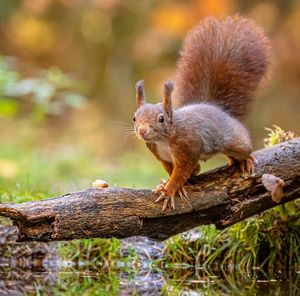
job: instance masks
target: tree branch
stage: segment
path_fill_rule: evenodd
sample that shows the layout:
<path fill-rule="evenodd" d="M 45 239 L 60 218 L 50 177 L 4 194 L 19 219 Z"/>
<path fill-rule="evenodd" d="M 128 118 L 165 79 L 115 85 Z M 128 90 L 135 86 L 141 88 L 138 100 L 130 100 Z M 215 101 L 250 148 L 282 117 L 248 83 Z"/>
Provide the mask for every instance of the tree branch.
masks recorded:
<path fill-rule="evenodd" d="M 19 229 L 19 240 L 37 240 L 41 241 L 64 240 L 95 237 L 114 237 L 123 238 L 132 236 L 143 235 L 159 240 L 163 240 L 171 236 L 203 224 L 215 223 L 218 228 L 224 228 L 277 205 L 272 199 L 270 194 L 260 180 L 264 173 L 275 175 L 285 181 L 284 194 L 280 204 L 300 197 L 300 137 L 270 148 L 263 149 L 255 152 L 255 156 L 258 161 L 253 175 L 241 174 L 236 167 L 223 167 L 198 176 L 190 180 L 191 185 L 187 187 L 189 202 L 192 208 L 177 197 L 175 212 L 168 208 L 165 212 L 161 211 L 161 204 L 153 204 L 157 196 L 149 190 L 137 190 L 121 188 L 89 189 L 78 192 L 69 193 L 55 198 L 19 204 L 0 204 L 0 214 L 10 218 Z"/>

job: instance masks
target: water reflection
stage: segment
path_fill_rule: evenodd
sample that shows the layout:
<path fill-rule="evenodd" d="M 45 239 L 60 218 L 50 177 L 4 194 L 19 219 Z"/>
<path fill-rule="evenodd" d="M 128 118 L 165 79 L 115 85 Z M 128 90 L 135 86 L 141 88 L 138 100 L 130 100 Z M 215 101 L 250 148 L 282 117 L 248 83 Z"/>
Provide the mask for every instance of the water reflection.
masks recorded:
<path fill-rule="evenodd" d="M 240 275 L 221 276 L 217 275 L 206 275 L 202 278 L 195 275 L 195 270 L 180 270 L 181 274 L 187 273 L 189 275 L 182 278 L 169 278 L 167 274 L 170 270 L 153 271 L 146 273 L 141 273 L 133 274 L 121 271 L 113 273 L 103 270 L 98 272 L 80 271 L 36 272 L 18 270 L 6 272 L 0 272 L 0 295 L 35 295 L 39 294 L 46 295 L 88 295 L 192 295 L 281 295 L 300 295 L 300 275 L 295 272 L 293 272 L 287 276 L 274 278 L 270 279 Z"/>
<path fill-rule="evenodd" d="M 170 266 L 166 265 L 162 259 L 163 243 L 154 242 L 146 238 L 135 238 L 124 240 L 120 251 L 121 259 L 114 264 L 102 266 L 82 261 L 78 263 L 62 261 L 55 243 L 48 244 L 42 243 L 15 243 L 13 232 L 6 236 L 13 238 L 0 245 L 0 295 L 122 295 L 237 295 L 289 295 L 293 296 L 300 295 L 300 270 L 291 270 L 287 273 L 270 274 L 255 268 L 251 274 L 227 272 L 215 270 L 210 272 L 202 267 L 176 265 Z M 129 257 L 134 248 L 135 256 Z"/>

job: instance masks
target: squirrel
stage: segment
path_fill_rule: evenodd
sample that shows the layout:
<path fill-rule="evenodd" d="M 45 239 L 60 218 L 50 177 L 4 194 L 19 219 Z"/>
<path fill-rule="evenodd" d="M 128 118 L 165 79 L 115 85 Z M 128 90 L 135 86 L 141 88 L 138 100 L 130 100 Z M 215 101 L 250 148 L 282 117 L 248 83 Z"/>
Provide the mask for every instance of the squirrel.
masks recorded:
<path fill-rule="evenodd" d="M 175 195 L 186 200 L 187 194 L 184 186 L 189 178 L 196 175 L 200 172 L 199 161 L 208 159 L 218 153 L 224 154 L 229 159 L 229 165 L 238 162 L 242 172 L 253 173 L 256 160 L 252 154 L 252 144 L 248 131 L 241 122 L 247 113 L 255 92 L 266 75 L 270 62 L 270 48 L 268 39 L 261 28 L 248 18 L 239 16 L 230 16 L 223 18 L 207 17 L 192 29 L 186 36 L 180 55 L 175 78 L 175 98 L 171 98 L 174 87 L 173 81 L 166 81 L 164 85 L 164 98 L 162 103 L 154 104 L 146 103 L 144 85 L 142 79 L 136 83 L 136 100 L 138 108 L 133 117 L 135 133 L 162 164 L 170 177 L 168 181 L 162 180 L 154 191 L 160 195 L 154 202 L 164 201 L 162 211 L 166 209 L 170 202 L 171 208 L 175 209 Z"/>

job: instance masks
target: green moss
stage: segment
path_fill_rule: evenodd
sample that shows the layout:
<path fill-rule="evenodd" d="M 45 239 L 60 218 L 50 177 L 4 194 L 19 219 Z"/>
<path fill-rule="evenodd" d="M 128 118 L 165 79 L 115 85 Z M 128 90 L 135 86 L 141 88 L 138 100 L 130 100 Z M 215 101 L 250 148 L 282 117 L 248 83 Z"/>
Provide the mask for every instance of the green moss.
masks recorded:
<path fill-rule="evenodd" d="M 278 270 L 284 270 L 300 265 L 300 215 L 299 215 L 300 203 L 298 200 L 270 210 L 262 214 L 236 224 L 222 231 L 217 231 L 213 225 L 203 226 L 193 233 L 199 237 L 194 241 L 181 235 L 171 238 L 167 243 L 166 249 L 164 257 L 166 262 L 176 264 L 176 263 L 187 264 L 194 266 L 203 266 L 209 270 L 214 270 L 220 268 L 225 271 L 233 269 L 243 272 L 251 272 L 254 267 L 260 267 L 269 271 Z"/>

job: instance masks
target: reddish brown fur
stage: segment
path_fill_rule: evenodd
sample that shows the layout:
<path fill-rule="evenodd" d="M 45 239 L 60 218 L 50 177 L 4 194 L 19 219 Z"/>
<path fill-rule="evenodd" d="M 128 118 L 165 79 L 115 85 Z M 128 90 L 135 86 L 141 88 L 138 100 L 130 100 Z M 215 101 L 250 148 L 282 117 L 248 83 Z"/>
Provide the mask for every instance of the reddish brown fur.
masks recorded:
<path fill-rule="evenodd" d="M 223 110 L 227 111 L 232 115 L 239 118 L 246 114 L 253 95 L 267 71 L 269 63 L 269 42 L 263 32 L 254 22 L 247 18 L 237 16 L 220 19 L 209 17 L 200 22 L 187 36 L 185 39 L 178 66 L 176 81 L 176 94 L 174 103 L 176 107 L 180 107 L 189 103 L 212 102 L 220 106 Z"/>
<path fill-rule="evenodd" d="M 253 94 L 266 72 L 268 61 L 268 42 L 260 29 L 250 20 L 238 17 L 228 17 L 220 20 L 209 18 L 200 23 L 186 38 L 178 68 L 176 82 L 177 92 L 176 109 L 172 108 L 171 94 L 173 90 L 173 84 L 168 80 L 164 86 L 164 101 L 155 105 L 145 103 L 145 94 L 142 81 L 137 82 L 136 91 L 138 108 L 134 117 L 134 126 L 136 134 L 145 141 L 148 148 L 161 162 L 170 176 L 169 180 L 158 185 L 156 192 L 162 194 L 157 200 L 165 199 L 163 210 L 167 207 L 170 198 L 173 209 L 175 205 L 174 198 L 175 194 L 186 196 L 184 185 L 191 176 L 197 174 L 200 170 L 199 160 L 205 160 L 218 153 L 222 153 L 229 157 L 231 163 L 235 160 L 239 161 L 242 171 L 253 172 L 254 164 L 254 159 L 251 155 L 252 145 L 248 132 L 237 118 L 244 116 Z"/>

